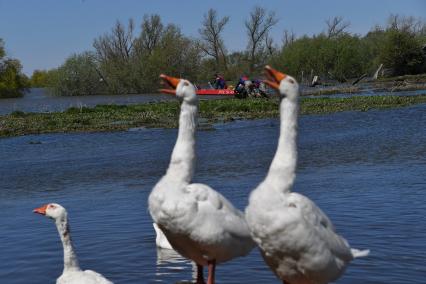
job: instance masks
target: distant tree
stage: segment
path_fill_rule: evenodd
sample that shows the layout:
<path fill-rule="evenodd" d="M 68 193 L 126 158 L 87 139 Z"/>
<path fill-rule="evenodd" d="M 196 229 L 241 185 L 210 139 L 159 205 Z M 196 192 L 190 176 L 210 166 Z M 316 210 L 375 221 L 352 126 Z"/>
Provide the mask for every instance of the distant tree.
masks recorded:
<path fill-rule="evenodd" d="M 346 29 L 350 26 L 350 22 L 345 22 L 343 18 L 344 17 L 336 16 L 327 20 L 326 19 L 327 31 L 326 33 L 329 38 L 337 37 L 342 35 L 346 33 Z"/>
<path fill-rule="evenodd" d="M 282 42 L 283 48 L 284 48 L 288 46 L 293 43 L 296 39 L 296 34 L 292 31 L 284 30 Z"/>
<path fill-rule="evenodd" d="M 276 44 L 275 46 L 273 38 L 268 35 L 270 34 L 267 34 L 265 38 L 265 45 L 267 53 L 269 56 L 273 56 L 276 52 L 277 50 Z"/>
<path fill-rule="evenodd" d="M 228 56 L 228 60 L 229 64 L 228 70 L 225 74 L 226 78 L 233 78 L 234 81 L 242 75 L 246 75 L 248 70 L 249 70 L 249 60 L 248 56 L 246 52 L 241 52 L 237 51 L 232 53 Z"/>
<path fill-rule="evenodd" d="M 0 37 L 0 98 L 9 97 L 17 97 L 22 96 L 24 92 L 28 87 L 28 79 L 22 72 L 22 66 L 19 60 L 6 57 L 6 54 L 4 46 L 4 42 Z"/>
<path fill-rule="evenodd" d="M 160 16 L 155 14 L 156 15 L 144 15 L 143 20 L 141 26 L 141 32 L 139 37 L 135 41 L 135 46 L 136 52 L 140 57 L 144 54 L 151 55 L 153 51 L 159 44 L 164 30 L 164 26 L 161 20 Z"/>
<path fill-rule="evenodd" d="M 323 78 L 329 78 L 344 82 L 351 78 L 358 77 L 364 73 L 363 56 L 364 56 L 362 48 L 361 38 L 347 34 L 334 38 L 329 38 L 325 33 L 311 37 L 305 36 L 295 40 L 282 49 L 278 56 L 273 57 L 272 63 L 278 67 L 296 76 L 300 76 L 302 71 L 307 74 L 313 71 L 315 75 L 319 75 Z"/>
<path fill-rule="evenodd" d="M 423 20 L 419 18 L 419 19 L 412 16 L 403 16 L 396 14 L 391 14 L 388 19 L 388 24 L 387 28 L 389 29 L 396 30 L 403 32 L 410 33 L 416 35 L 423 35 L 426 31 L 426 24 Z"/>
<path fill-rule="evenodd" d="M 30 79 L 30 83 L 31 87 L 43 88 L 48 86 L 48 71 L 44 70 L 34 70 L 32 75 Z"/>
<path fill-rule="evenodd" d="M 0 38 L 0 61 L 5 55 L 4 43 L 3 39 Z"/>
<path fill-rule="evenodd" d="M 363 57 L 362 60 L 364 67 L 364 72 L 368 74 L 372 74 L 378 69 L 379 65 L 383 63 L 379 57 L 379 56 L 384 45 L 385 44 L 386 34 L 385 30 L 381 26 L 376 26 L 364 36 L 361 40 Z"/>
<path fill-rule="evenodd" d="M 248 20 L 245 21 L 245 26 L 247 31 L 248 39 L 248 45 L 247 49 L 249 56 L 249 72 L 253 73 L 258 64 L 262 62 L 263 64 L 263 57 L 265 50 L 265 40 L 268 36 L 268 33 L 271 29 L 278 21 L 276 17 L 274 12 L 267 12 L 263 7 L 256 6 L 252 11 Z"/>
<path fill-rule="evenodd" d="M 105 83 L 96 70 L 97 69 L 95 57 L 95 54 L 91 52 L 82 52 L 84 53 L 71 55 L 58 69 L 52 70 L 48 76 L 49 80 L 49 85 L 54 94 L 66 96 L 89 95 L 100 94 L 105 93 L 106 87 Z"/>
<path fill-rule="evenodd" d="M 365 71 L 364 70 L 363 53 L 361 41 L 359 37 L 347 34 L 339 37 L 333 40 L 333 44 L 335 47 L 333 52 L 333 56 L 336 60 L 329 71 L 335 79 L 341 82 L 345 82 L 349 79 L 358 77 L 362 75 Z"/>
<path fill-rule="evenodd" d="M 97 69 L 108 85 L 109 91 L 115 94 L 132 93 L 136 92 L 134 74 L 132 66 L 133 62 L 134 46 L 135 41 L 134 32 L 134 23 L 132 19 L 129 19 L 127 27 L 118 21 L 116 23 L 111 32 L 99 37 L 94 41 L 93 45 L 96 51 L 96 59 L 99 63 L 99 69 Z"/>
<path fill-rule="evenodd" d="M 228 15 L 218 20 L 217 11 L 211 8 L 204 16 L 202 23 L 202 28 L 199 29 L 199 33 L 201 37 L 200 43 L 200 47 L 203 52 L 207 55 L 212 57 L 215 61 L 215 69 L 220 70 L 222 60 L 223 66 L 225 71 L 227 69 L 226 50 L 221 34 L 229 20 Z"/>
<path fill-rule="evenodd" d="M 162 29 L 158 42 L 149 54 L 137 58 L 134 62 L 134 73 L 136 76 L 135 83 L 139 92 L 151 92 L 157 90 L 159 86 L 159 74 L 164 73 L 195 80 L 197 77 L 200 66 L 200 50 L 195 42 L 184 36 L 176 25 L 170 24 Z"/>
<path fill-rule="evenodd" d="M 425 64 L 426 60 L 424 52 L 422 50 L 422 44 L 419 40 L 413 33 L 401 31 L 397 29 L 391 28 L 386 33 L 386 38 L 379 57 L 381 62 L 383 62 L 384 66 L 391 71 L 391 75 L 417 74 L 425 71 Z"/>
<path fill-rule="evenodd" d="M 129 60 L 132 51 L 134 38 L 133 35 L 134 27 L 134 23 L 132 19 L 130 19 L 127 28 L 118 20 L 110 33 L 99 37 L 95 40 L 93 45 L 97 52 L 97 54 L 102 60 L 106 60 L 110 59 L 115 60 Z"/>

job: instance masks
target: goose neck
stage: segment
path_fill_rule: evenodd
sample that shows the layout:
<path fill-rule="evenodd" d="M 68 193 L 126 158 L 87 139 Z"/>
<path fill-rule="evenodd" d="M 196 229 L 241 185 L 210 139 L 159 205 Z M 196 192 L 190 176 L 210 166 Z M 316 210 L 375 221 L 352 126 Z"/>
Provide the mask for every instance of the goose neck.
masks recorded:
<path fill-rule="evenodd" d="M 172 153 L 170 164 L 168 170 L 167 175 L 172 178 L 182 180 L 189 183 L 191 180 L 193 175 L 195 164 L 195 133 L 197 125 L 198 104 L 194 104 L 183 101 L 181 108 L 179 119 L 179 127 L 177 140 Z"/>
<path fill-rule="evenodd" d="M 58 220 L 57 219 L 56 224 L 63 246 L 64 260 L 64 271 L 69 271 L 73 270 L 77 271 L 80 270 L 76 254 L 75 253 L 70 234 L 70 230 L 69 226 L 68 221 L 66 218 L 62 218 Z"/>
<path fill-rule="evenodd" d="M 296 101 L 287 98 L 283 98 L 280 104 L 280 132 L 277 149 L 269 170 L 266 180 L 271 187 L 282 192 L 289 192 L 294 182 L 297 162 L 297 149 L 296 145 L 297 133 L 297 127 L 298 105 Z"/>

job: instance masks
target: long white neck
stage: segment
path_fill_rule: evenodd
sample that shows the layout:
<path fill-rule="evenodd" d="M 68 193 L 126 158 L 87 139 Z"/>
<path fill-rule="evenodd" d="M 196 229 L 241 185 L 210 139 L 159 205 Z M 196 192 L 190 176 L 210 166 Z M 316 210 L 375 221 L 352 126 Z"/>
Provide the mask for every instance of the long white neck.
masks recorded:
<path fill-rule="evenodd" d="M 178 135 L 176 143 L 172 153 L 171 160 L 167 171 L 166 176 L 175 180 L 189 183 L 193 177 L 195 165 L 195 134 L 197 123 L 198 107 L 198 103 L 192 104 L 182 101 L 180 114 Z"/>
<path fill-rule="evenodd" d="M 283 98 L 280 104 L 280 135 L 277 149 L 265 181 L 268 185 L 269 188 L 272 188 L 281 192 L 290 192 L 294 181 L 297 162 L 297 149 L 296 145 L 297 129 L 298 103 L 287 98 Z"/>
<path fill-rule="evenodd" d="M 66 217 L 58 219 L 55 221 L 61 240 L 63 245 L 64 257 L 64 272 L 67 271 L 78 271 L 82 269 L 80 269 L 76 254 L 75 254 L 70 235 L 70 229 L 69 231 L 68 221 Z"/>

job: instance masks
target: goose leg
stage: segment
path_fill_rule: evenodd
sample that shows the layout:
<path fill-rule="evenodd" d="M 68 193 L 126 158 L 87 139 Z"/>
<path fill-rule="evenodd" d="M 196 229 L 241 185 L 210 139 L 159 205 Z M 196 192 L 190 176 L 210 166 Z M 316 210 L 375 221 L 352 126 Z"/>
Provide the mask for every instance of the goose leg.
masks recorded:
<path fill-rule="evenodd" d="M 196 284 L 205 284 L 203 273 L 203 266 L 196 264 L 197 266 L 197 277 Z"/>
<path fill-rule="evenodd" d="M 210 261 L 208 261 L 208 279 L 207 284 L 214 284 L 215 282 L 215 271 L 216 261 L 214 260 Z"/>

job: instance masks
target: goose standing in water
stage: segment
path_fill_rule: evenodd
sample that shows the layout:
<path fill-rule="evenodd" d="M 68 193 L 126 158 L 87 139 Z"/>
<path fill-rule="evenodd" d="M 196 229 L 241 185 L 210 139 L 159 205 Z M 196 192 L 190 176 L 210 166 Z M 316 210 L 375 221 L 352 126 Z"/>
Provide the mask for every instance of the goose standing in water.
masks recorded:
<path fill-rule="evenodd" d="M 172 153 L 170 163 L 166 173 L 154 187 L 149 197 L 149 211 L 154 221 L 164 233 L 173 248 L 183 256 L 192 260 L 197 264 L 197 283 L 204 283 L 202 266 L 208 266 L 208 284 L 214 284 L 215 265 L 249 253 L 255 245 L 252 239 L 246 222 L 243 213 L 238 210 L 223 196 L 205 184 L 191 184 L 195 163 L 195 133 L 197 124 L 198 102 L 195 87 L 187 80 L 161 75 L 162 80 L 171 88 L 162 90 L 163 92 L 176 95 L 181 104 L 178 135 L 176 143 Z"/>
<path fill-rule="evenodd" d="M 81 270 L 73 246 L 70 235 L 70 231 L 68 223 L 67 212 L 65 208 L 58 204 L 54 203 L 51 203 L 35 209 L 32 211 L 45 216 L 54 220 L 63 245 L 64 255 L 64 269 L 62 274 L 56 281 L 57 284 L 112 284 L 114 283 L 108 280 L 100 274 L 91 270 Z"/>
<path fill-rule="evenodd" d="M 368 255 L 368 250 L 362 251 L 351 249 L 346 240 L 336 233 L 330 220 L 311 200 L 300 194 L 291 192 L 295 177 L 297 158 L 297 149 L 296 145 L 299 87 L 295 79 L 266 66 L 265 68 L 268 79 L 264 82 L 279 92 L 281 100 L 280 105 L 280 135 L 277 150 L 266 177 L 250 195 L 249 204 L 246 210 L 246 219 L 253 238 L 260 248 L 265 261 L 273 271 L 286 284 L 325 284 L 337 279 L 344 271 L 348 263 L 355 258 Z"/>

